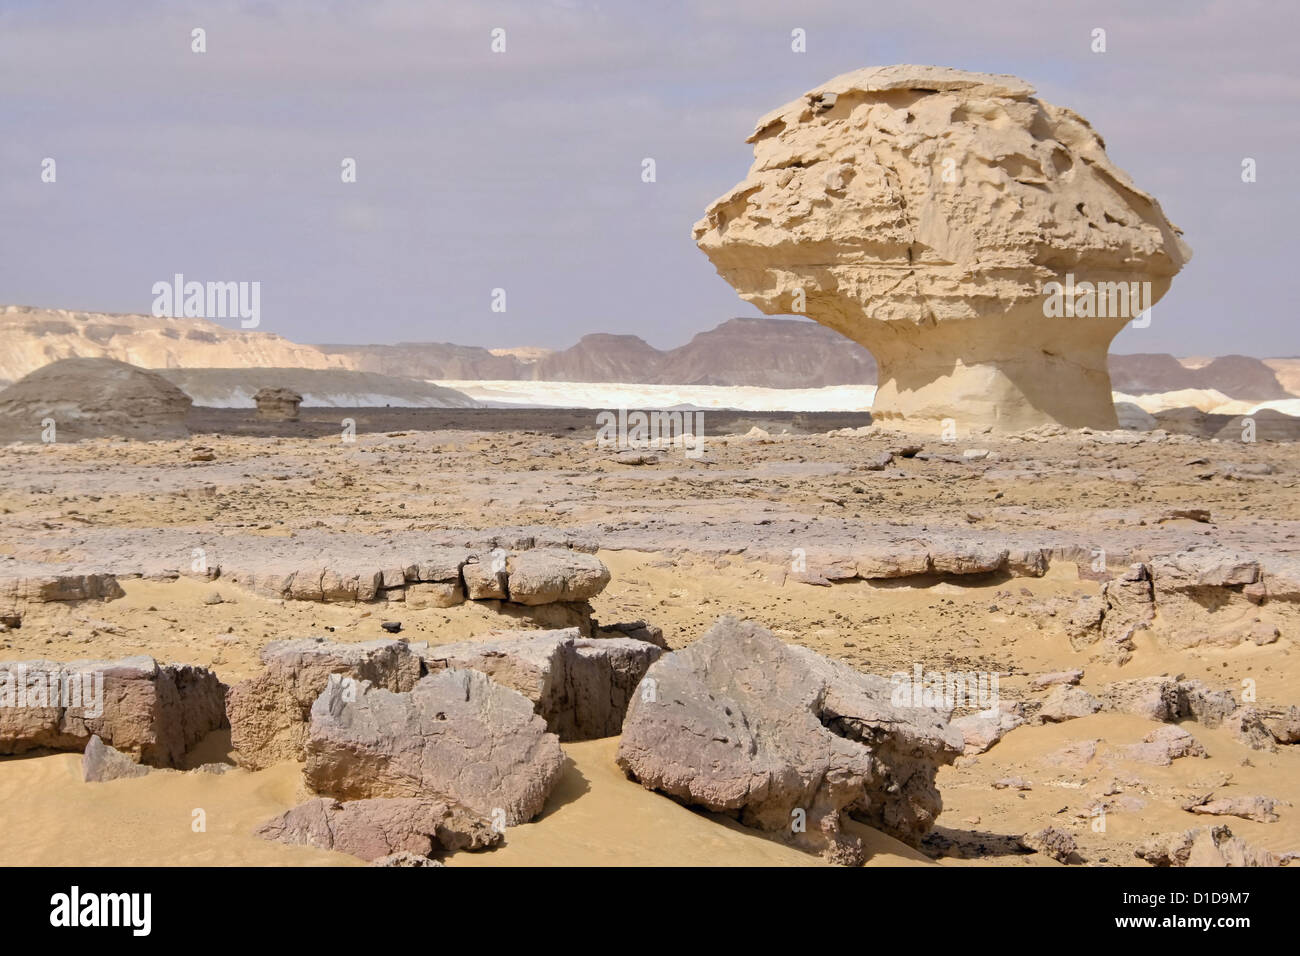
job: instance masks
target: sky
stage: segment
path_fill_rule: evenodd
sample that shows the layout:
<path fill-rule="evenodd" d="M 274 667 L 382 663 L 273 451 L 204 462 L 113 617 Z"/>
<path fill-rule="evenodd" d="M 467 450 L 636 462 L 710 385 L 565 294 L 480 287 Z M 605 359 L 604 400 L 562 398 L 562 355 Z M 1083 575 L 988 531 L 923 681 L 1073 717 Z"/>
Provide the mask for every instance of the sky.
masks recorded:
<path fill-rule="evenodd" d="M 187 280 L 260 282 L 262 330 L 310 343 L 452 342 L 469 345 L 566 347 L 589 332 L 629 333 L 668 349 L 734 315 L 757 315 L 714 270 L 690 236 L 707 205 L 744 177 L 753 156 L 746 138 L 758 117 L 839 73 L 872 65 L 923 63 L 1021 76 L 1046 100 L 1081 112 L 1105 138 L 1109 154 L 1183 231 L 1195 254 L 1143 329 L 1126 329 L 1112 351 L 1300 356 L 1300 325 L 1290 295 L 1299 261 L 1300 39 L 1291 0 L 1056 2 L 1021 0 L 654 2 L 213 0 L 0 0 L 0 303 L 107 312 L 149 313 L 155 284 L 181 272 Z M 1242 160 L 1255 159 L 1256 182 L 1242 182 Z M 356 182 L 342 182 L 343 159 L 356 161 Z M 1106 30 L 1106 52 L 1092 52 L 1095 28 Z M 655 159 L 655 182 L 642 182 L 643 159 Z M 794 29 L 806 31 L 806 52 L 791 50 Z M 192 52 L 195 28 L 205 31 L 206 53 Z M 55 159 L 55 182 L 42 181 L 45 159 Z M 495 289 L 505 289 L 505 312 L 492 311 Z M 491 50 L 496 28 L 505 30 L 505 52 Z"/>

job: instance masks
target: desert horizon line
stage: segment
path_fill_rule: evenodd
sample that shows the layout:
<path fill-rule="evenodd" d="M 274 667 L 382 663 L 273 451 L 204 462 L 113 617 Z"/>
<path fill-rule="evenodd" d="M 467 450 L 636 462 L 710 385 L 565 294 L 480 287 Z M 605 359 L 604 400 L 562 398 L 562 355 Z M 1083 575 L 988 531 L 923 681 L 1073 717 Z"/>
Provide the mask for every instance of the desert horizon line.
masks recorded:
<path fill-rule="evenodd" d="M 305 341 L 265 328 L 244 328 L 201 316 L 155 316 L 145 312 L 124 312 L 19 303 L 0 304 L 0 314 L 51 312 L 125 319 L 161 319 L 180 322 L 208 323 L 233 334 L 269 335 L 297 345 L 318 349 L 332 348 L 397 347 L 416 345 L 435 345 L 469 349 L 481 349 L 488 352 L 544 351 L 553 354 L 565 351 L 594 336 L 635 339 L 659 352 L 668 352 L 687 345 L 696 337 L 714 331 L 732 321 L 747 321 L 771 323 L 789 322 L 816 328 L 826 328 L 806 316 L 793 313 L 776 315 L 732 315 L 722 319 L 712 326 L 700 329 L 679 345 L 657 346 L 637 333 L 598 331 L 582 333 L 570 346 L 551 346 L 526 343 L 520 344 L 476 345 L 453 341 L 429 339 L 404 339 L 393 341 Z M 1110 351 L 1111 355 L 1127 356 L 1170 355 L 1180 360 L 1243 357 L 1260 360 L 1285 360 L 1300 359 L 1300 354 L 1259 354 L 1248 351 L 1238 351 L 1214 353 L 1181 353 L 1154 351 Z M 827 328 L 827 334 L 837 334 Z"/>

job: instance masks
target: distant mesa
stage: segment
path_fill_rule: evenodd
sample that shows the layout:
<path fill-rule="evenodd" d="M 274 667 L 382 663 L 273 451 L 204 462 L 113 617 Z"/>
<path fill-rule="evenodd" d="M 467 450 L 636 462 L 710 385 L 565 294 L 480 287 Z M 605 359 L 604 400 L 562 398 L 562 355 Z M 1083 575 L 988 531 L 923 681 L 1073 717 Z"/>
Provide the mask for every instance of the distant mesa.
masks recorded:
<path fill-rule="evenodd" d="M 0 442 L 73 441 L 86 438 L 115 437 L 144 440 L 183 438 L 189 435 L 185 422 L 192 403 L 189 396 L 159 374 L 108 358 L 67 358 L 40 367 L 0 392 Z"/>
<path fill-rule="evenodd" d="M 1011 431 L 1046 423 L 1112 428 L 1116 425 L 1106 352 L 1113 337 L 1146 306 L 1159 300 L 1192 253 L 1155 201 L 1112 164 L 1097 133 L 1078 114 L 1035 98 L 1033 88 L 1019 78 L 928 66 L 904 65 L 860 70 L 837 77 L 761 119 L 752 137 L 755 159 L 747 178 L 714 202 L 693 229 L 699 246 L 744 299 L 768 314 L 801 313 L 869 348 L 881 366 L 873 414 L 923 426 L 946 418 Z M 1054 284 L 1105 283 L 1139 292 L 1134 303 L 1095 296 L 1090 306 L 1060 317 L 1047 301 Z"/>
<path fill-rule="evenodd" d="M 522 371 L 530 365 L 511 354 L 495 354 L 486 348 L 439 343 L 420 343 L 405 342 L 394 345 L 354 345 L 324 344 L 313 347 L 327 357 L 356 370 L 383 375 L 421 379 L 452 380 L 513 380 L 528 377 Z"/>
<path fill-rule="evenodd" d="M 1109 363 L 1112 386 L 1115 391 L 1132 395 L 1181 391 L 1187 389 L 1203 390 L 1212 389 L 1229 397 L 1259 401 L 1282 400 L 1294 397 L 1283 385 L 1276 370 L 1263 360 L 1246 356 L 1230 355 L 1217 358 L 1197 367 L 1190 367 L 1168 354 L 1132 354 L 1128 355 L 1111 355 Z"/>
<path fill-rule="evenodd" d="M 395 346 L 320 345 L 321 351 L 377 374 L 449 381 L 526 381 L 679 385 L 744 386 L 775 388 L 813 388 L 843 385 L 869 385 L 875 382 L 876 362 L 868 350 L 815 323 L 800 319 L 732 318 L 673 349 L 659 350 L 634 334 L 593 333 L 582 337 L 574 346 L 558 351 L 531 348 L 489 349 L 436 343 L 406 343 Z"/>

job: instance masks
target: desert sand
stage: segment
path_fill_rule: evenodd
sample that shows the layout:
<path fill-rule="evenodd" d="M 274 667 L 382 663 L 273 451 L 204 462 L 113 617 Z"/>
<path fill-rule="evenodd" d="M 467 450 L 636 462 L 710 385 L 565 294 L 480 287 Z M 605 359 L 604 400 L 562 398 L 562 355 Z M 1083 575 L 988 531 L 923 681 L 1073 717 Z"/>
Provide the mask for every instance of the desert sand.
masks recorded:
<path fill-rule="evenodd" d="M 848 432 L 710 436 L 700 459 L 669 446 L 634 458 L 586 439 L 525 432 L 398 432 L 312 438 L 194 436 L 190 441 L 95 441 L 13 446 L 0 468 L 0 571 L 92 562 L 117 571 L 123 594 L 111 600 L 31 602 L 0 638 L 5 660 L 111 658 L 135 654 L 210 667 L 229 684 L 258 673 L 258 651 L 271 640 L 316 635 L 347 643 L 385 637 L 381 621 L 401 621 L 401 637 L 440 645 L 547 622 L 487 601 L 451 606 L 285 600 L 222 577 L 206 581 L 187 574 L 192 542 L 205 539 L 235 566 L 271 545 L 313 559 L 330 540 L 439 539 L 451 531 L 466 535 L 557 533 L 591 542 L 611 581 L 589 604 L 601 625 L 640 619 L 662 630 L 669 649 L 689 645 L 725 614 L 757 621 L 780 637 L 873 674 L 926 669 L 997 672 L 1003 698 L 1024 704 L 1026 720 L 987 751 L 938 770 L 943 812 L 918 849 L 850 822 L 866 845 L 869 864 L 1057 865 L 1045 853 L 1025 853 L 1018 838 L 1050 824 L 1074 835 L 1081 858 L 1093 865 L 1142 865 L 1133 850 L 1152 836 L 1225 821 L 1253 846 L 1283 853 L 1300 849 L 1300 758 L 1292 745 L 1256 750 L 1224 728 L 1182 721 L 1209 754 L 1157 766 L 1132 759 L 1129 748 L 1162 725 L 1142 716 L 1105 711 L 1052 724 L 1035 717 L 1049 690 L 1032 686 L 1035 676 L 1081 667 L 1081 688 L 1098 695 L 1111 682 L 1167 673 L 1240 692 L 1244 678 L 1256 680 L 1260 707 L 1279 712 L 1300 697 L 1300 674 L 1291 663 L 1297 613 L 1281 592 L 1262 606 L 1232 601 L 1199 620 L 1160 605 L 1151 629 L 1136 631 L 1123 664 L 1099 644 L 1072 644 L 1065 622 L 1079 598 L 1101 593 L 1090 549 L 1107 548 L 1109 573 L 1200 545 L 1232 548 L 1281 571 L 1297 558 L 1296 462 L 1291 445 L 1214 442 L 1183 436 L 1075 431 L 921 440 L 882 467 L 875 459 L 914 440 L 877 427 Z M 78 754 L 59 753 L 0 758 L 0 796 L 7 808 L 0 863 L 355 864 L 353 856 L 255 839 L 255 825 L 309 797 L 297 762 L 220 774 L 155 771 L 141 778 L 89 784 L 80 779 Z M 819 858 L 716 815 L 689 808 L 626 779 L 613 761 L 618 738 L 564 743 L 569 765 L 538 819 L 511 828 L 495 850 L 450 855 L 449 864 L 820 864 Z M 845 544 L 953 538 L 1040 545 L 1051 558 L 1041 576 L 1011 571 L 869 580 L 832 572 Z M 1219 796 L 1264 794 L 1281 802 L 1274 823 L 1195 815 L 1182 806 L 1209 791 Z M 217 732 L 196 748 L 186 765 L 229 759 L 229 732 Z M 1060 752 L 1079 741 L 1099 743 L 1085 762 Z M 1278 631 L 1263 645 L 1244 637 L 1261 620 Z M 193 809 L 206 811 L 207 832 L 191 832 Z M 1105 805 L 1105 833 L 1092 829 L 1096 806 Z M 805 551 L 806 569 L 791 569 L 795 548 Z M 1203 623 L 1212 637 L 1182 641 Z M 993 785 L 1021 777 L 1030 789 Z M 1205 509 L 1204 521 L 1173 513 Z"/>

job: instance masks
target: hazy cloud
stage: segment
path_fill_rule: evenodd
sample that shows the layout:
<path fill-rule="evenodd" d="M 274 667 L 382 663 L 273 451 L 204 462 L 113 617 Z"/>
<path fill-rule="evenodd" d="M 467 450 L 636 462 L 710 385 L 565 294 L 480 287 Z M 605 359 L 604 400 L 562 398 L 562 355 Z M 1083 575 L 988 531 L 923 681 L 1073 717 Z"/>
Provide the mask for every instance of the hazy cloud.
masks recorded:
<path fill-rule="evenodd" d="M 1300 203 L 1288 177 L 1300 140 L 1300 47 L 1282 5 L 1253 2 L 1099 3 L 1059 8 L 1026 1 L 884 5 L 813 0 L 796 3 L 396 2 L 68 2 L 8 3 L 0 15 L 0 106 L 7 121 L 0 147 L 0 198 L 8 220 L 0 244 L 4 301 L 109 311 L 148 311 L 152 283 L 180 271 L 197 278 L 259 280 L 264 290 L 263 328 L 302 341 L 454 341 L 472 344 L 565 346 L 589 331 L 630 332 L 661 346 L 674 345 L 731 315 L 752 314 L 694 247 L 689 230 L 708 202 L 742 178 L 751 158 L 744 140 L 757 117 L 837 73 L 876 63 L 922 62 L 1021 75 L 1046 99 L 1074 108 L 1095 123 L 1111 154 L 1184 230 L 1197 256 L 1156 309 L 1150 329 L 1124 332 L 1117 350 L 1300 355 L 1300 328 L 1286 303 Z M 50 155 L 58 161 L 58 185 L 40 183 L 40 161 Z M 808 31 L 808 53 L 792 54 L 788 35 L 795 26 Z M 489 312 L 491 289 L 508 289 L 508 313 Z M 1258 183 L 1239 181 L 1245 155 L 1259 161 Z M 1108 53 L 1089 52 L 1092 28 L 1107 29 Z M 340 183 L 342 158 L 357 159 L 358 182 Z M 208 53 L 190 53 L 192 28 L 206 29 Z M 506 54 L 488 48 L 493 27 L 507 30 Z M 657 183 L 640 182 L 642 158 L 656 159 Z"/>

